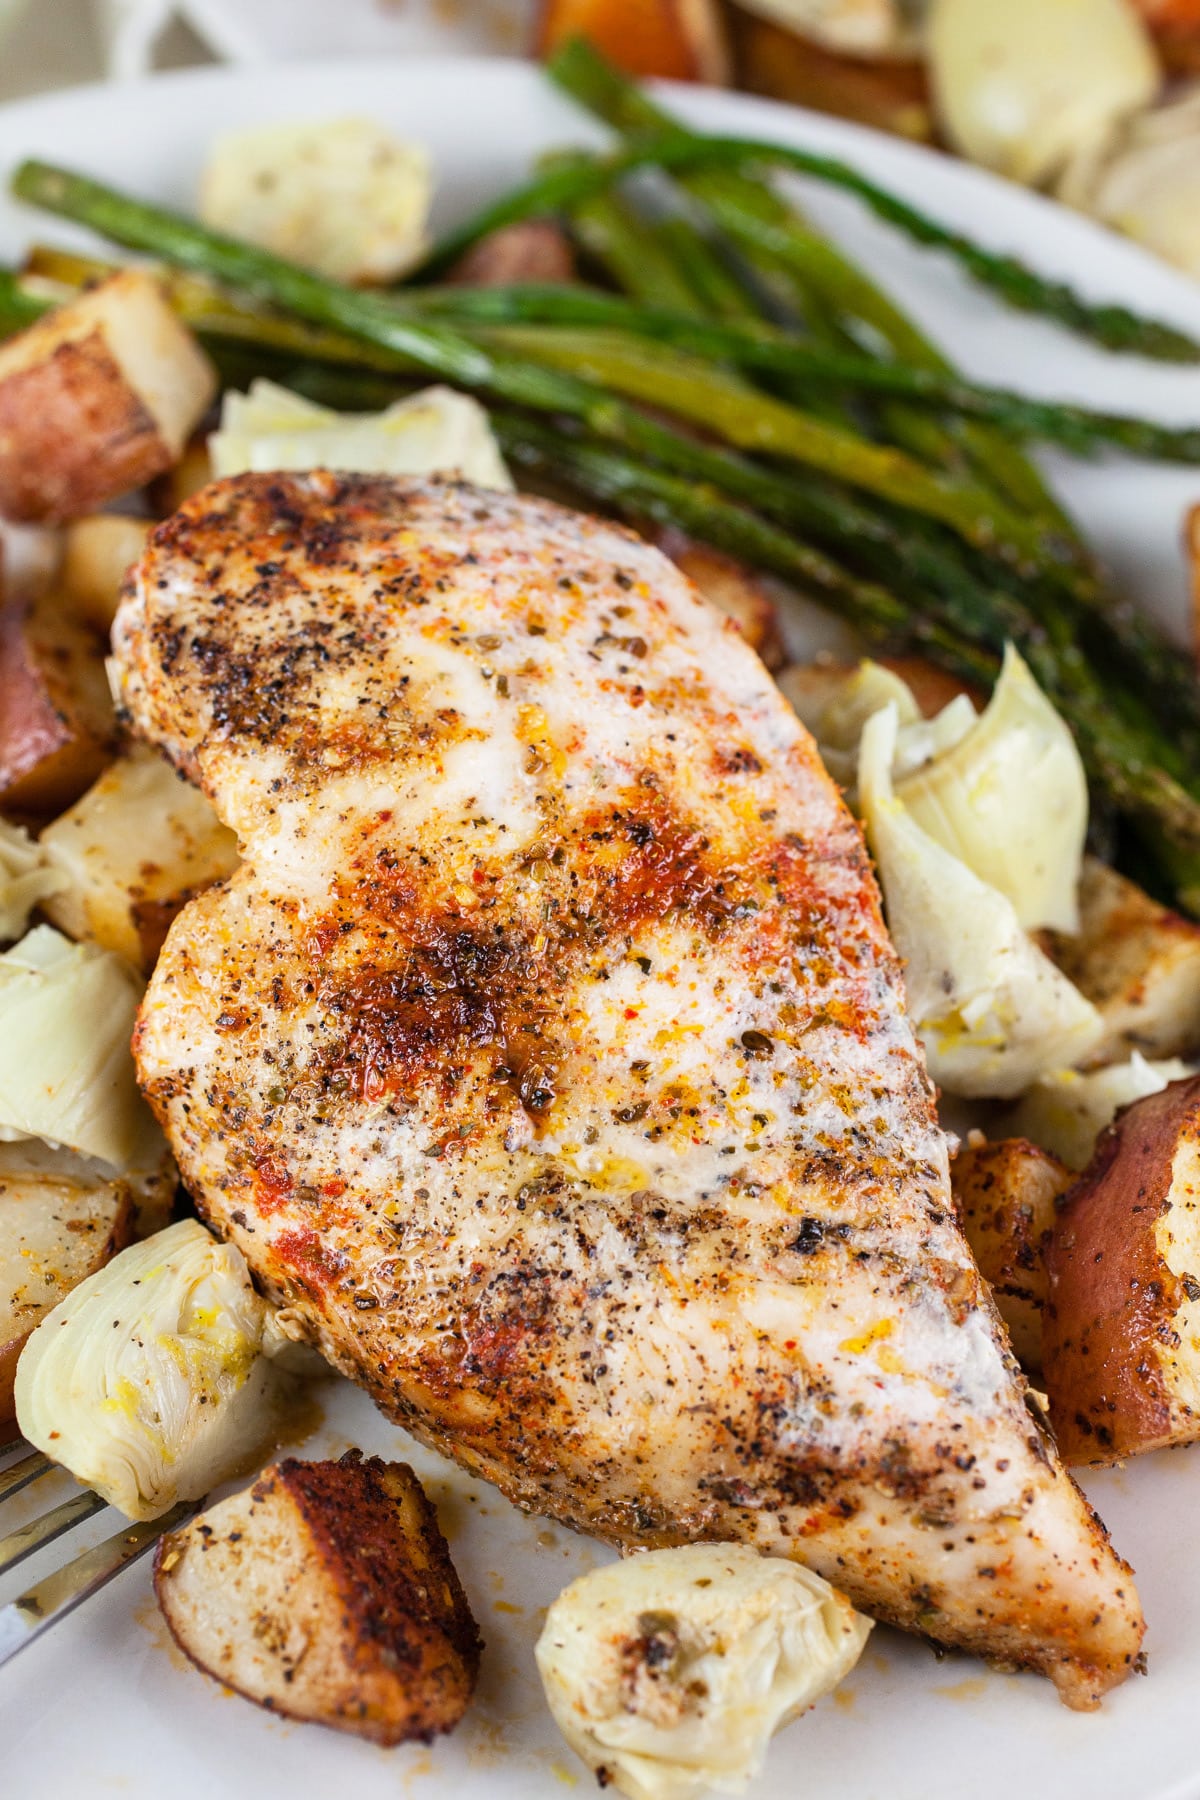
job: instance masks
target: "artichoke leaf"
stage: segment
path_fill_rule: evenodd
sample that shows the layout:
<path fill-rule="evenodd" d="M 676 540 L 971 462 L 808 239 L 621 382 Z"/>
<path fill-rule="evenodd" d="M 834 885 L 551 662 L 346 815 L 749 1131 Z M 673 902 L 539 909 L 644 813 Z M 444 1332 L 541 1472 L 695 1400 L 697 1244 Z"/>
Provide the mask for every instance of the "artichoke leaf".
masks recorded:
<path fill-rule="evenodd" d="M 31 911 L 35 906 L 61 889 L 66 879 L 49 866 L 38 845 L 23 828 L 0 819 L 0 942 L 11 942 L 25 931 Z"/>
<path fill-rule="evenodd" d="M 1050 928 L 1070 932 L 1079 929 L 1078 892 L 1088 812 L 1087 776 L 1070 730 L 1038 686 L 1020 655 L 1010 644 L 1006 650 L 1001 674 L 987 708 L 953 744 L 941 746 L 923 768 L 907 774 L 897 765 L 896 795 L 925 832 L 1011 901 L 1023 930 Z"/>
<path fill-rule="evenodd" d="M 869 842 L 879 871 L 892 938 L 905 961 L 909 1010 L 925 1047 L 931 1077 L 946 1090 L 971 1097 L 1014 1098 L 1042 1073 L 1077 1061 L 1099 1040 L 1104 1028 L 1100 1015 L 1022 930 L 1012 903 L 924 830 L 895 791 L 891 774 L 898 724 L 897 710 L 891 704 L 869 720 L 863 735 L 859 766 L 859 794 Z"/>
<path fill-rule="evenodd" d="M 377 413 L 338 413 L 264 379 L 257 379 L 246 394 L 228 391 L 223 403 L 220 427 L 207 441 L 215 475 L 226 476 L 248 471 L 303 470 L 322 468 L 410 476 L 456 475 L 484 487 L 512 491 L 513 484 L 495 439 L 485 409 L 470 396 L 435 384 Z"/>
<path fill-rule="evenodd" d="M 936 110 L 944 135 L 959 153 L 1017 181 L 1036 186 L 1054 176 L 1071 155 L 1153 100 L 1162 78 L 1153 43 L 1135 5 L 1118 0 L 933 0 L 927 24 L 927 49 Z"/>
<path fill-rule="evenodd" d="M 1176 1058 L 1150 1062 L 1135 1051 L 1127 1061 L 1084 1072 L 1072 1069 L 1053 1070 L 1034 1083 L 1005 1120 L 1006 1133 L 1026 1138 L 1057 1156 L 1071 1169 L 1082 1169 L 1090 1161 L 1097 1137 L 1113 1120 L 1119 1110 L 1196 1072 L 1194 1067 Z"/>
<path fill-rule="evenodd" d="M 27 1439 L 134 1520 L 155 1518 L 181 1499 L 198 1499 L 231 1473 L 269 1428 L 286 1380 L 265 1349 L 270 1309 L 255 1290 L 240 1250 L 217 1240 L 196 1220 L 184 1220 L 127 1249 L 73 1290 L 33 1332 L 18 1362 L 15 1391 L 18 1424 Z"/>
<path fill-rule="evenodd" d="M 709 1787 L 740 1793 L 760 1768 L 772 1733 L 828 1693 L 856 1663 L 872 1626 L 837 1590 L 798 1563 L 761 1555 L 744 1545 L 712 1544 L 653 1550 L 592 1572 L 571 1583 L 551 1606 L 535 1655 L 551 1713 L 566 1739 L 584 1762 L 632 1800 L 691 1800 Z"/>
<path fill-rule="evenodd" d="M 890 703 L 896 704 L 899 722 L 893 772 L 902 775 L 919 768 L 955 744 L 975 724 L 975 708 L 967 695 L 959 695 L 931 719 L 924 718 L 909 685 L 895 672 L 867 657 L 852 670 L 827 682 L 783 684 L 786 697 L 817 742 L 824 763 L 830 774 L 847 790 L 852 804 L 862 730 L 871 716 Z"/>
<path fill-rule="evenodd" d="M 38 926 L 0 957 L 0 1141 L 39 1138 L 99 1160 L 117 1173 L 151 1169 L 163 1163 L 166 1142 L 138 1090 L 129 1046 L 143 985 L 123 959 L 92 944 L 74 944 L 50 926 Z"/>

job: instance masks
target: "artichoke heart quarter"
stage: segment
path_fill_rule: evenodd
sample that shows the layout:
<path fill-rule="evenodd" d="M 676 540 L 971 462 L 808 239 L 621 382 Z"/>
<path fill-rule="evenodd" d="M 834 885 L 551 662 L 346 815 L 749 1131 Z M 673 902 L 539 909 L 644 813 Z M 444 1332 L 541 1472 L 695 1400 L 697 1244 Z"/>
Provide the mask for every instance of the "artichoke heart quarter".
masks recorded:
<path fill-rule="evenodd" d="M 186 1219 L 127 1249 L 72 1291 L 35 1330 L 20 1357 L 14 1386 L 18 1423 L 27 1439 L 134 1520 L 155 1518 L 181 1499 L 197 1499 L 232 1472 L 270 1425 L 281 1378 L 265 1350 L 272 1349 L 271 1310 L 255 1291 L 244 1258 L 234 1246 L 220 1243 L 198 1222 Z"/>
<path fill-rule="evenodd" d="M 894 789 L 891 772 L 897 729 L 897 709 L 890 705 L 870 719 L 863 734 L 859 770 L 859 796 L 870 847 L 878 867 L 891 935 L 906 964 L 908 1005 L 925 1048 L 930 1075 L 940 1087 L 966 1096 L 1014 1098 L 1045 1072 L 1082 1060 L 1104 1034 L 1101 1016 L 1022 929 L 1012 902 L 922 828 Z"/>
<path fill-rule="evenodd" d="M 706 1789 L 740 1793 L 760 1768 L 772 1734 L 835 1687 L 857 1661 L 872 1625 L 836 1589 L 799 1564 L 726 1543 L 649 1551 L 590 1573 L 571 1583 L 551 1606 L 535 1655 L 552 1715 L 569 1744 L 600 1779 L 635 1800 L 689 1800 Z"/>
<path fill-rule="evenodd" d="M 513 485 L 484 408 L 472 397 L 440 384 L 428 387 L 376 413 L 339 413 L 265 379 L 256 379 L 246 394 L 231 390 L 225 394 L 219 430 L 207 441 L 215 475 L 226 476 L 253 470 L 332 468 L 399 475 L 457 475 L 480 486 L 511 492 Z"/>
<path fill-rule="evenodd" d="M 49 926 L 37 926 L 0 957 L 0 1141 L 38 1138 L 98 1160 L 120 1173 L 151 1168 L 161 1160 L 166 1144 L 139 1092 L 129 1045 L 144 984 L 121 958 L 92 944 L 75 944 Z"/>
<path fill-rule="evenodd" d="M 1070 730 L 1038 686 L 1022 658 L 1010 644 L 990 704 L 963 735 L 914 774 L 896 769 L 896 794 L 922 828 L 1012 903 L 1020 926 L 1027 931 L 1048 927 L 1070 932 L 1078 929 L 1078 892 L 1088 812 L 1087 776 Z"/>

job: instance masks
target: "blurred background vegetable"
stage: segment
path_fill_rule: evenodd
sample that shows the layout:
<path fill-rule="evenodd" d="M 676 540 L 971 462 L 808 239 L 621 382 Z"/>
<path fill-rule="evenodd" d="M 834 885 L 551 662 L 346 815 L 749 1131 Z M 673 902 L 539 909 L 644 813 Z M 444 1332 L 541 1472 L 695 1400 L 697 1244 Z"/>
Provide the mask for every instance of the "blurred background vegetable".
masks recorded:
<path fill-rule="evenodd" d="M 1191 133 L 1175 110 L 1191 98 L 1187 83 L 1200 75 L 1200 0 L 586 0 L 407 0 L 403 6 L 380 6 L 377 0 L 296 0 L 288 8 L 268 0 L 54 0 L 34 8 L 0 0 L 0 34 L 14 20 L 0 71 L 0 96 L 87 78 L 107 69 L 124 77 L 150 66 L 364 54 L 533 54 L 545 58 L 582 33 L 628 73 L 732 86 L 949 148 L 1025 182 L 1058 184 L 1071 203 L 1191 272 L 1196 270 Z M 271 128 L 230 158 L 220 182 L 224 197 L 243 209 L 263 199 L 246 177 L 247 157 L 271 156 Z M 370 174 L 350 130 L 339 148 L 322 147 L 319 180 L 344 186 Z M 393 187 L 401 215 L 421 172 L 406 165 Z M 333 221 L 336 255 L 358 254 Z M 304 194 L 292 183 L 292 212 L 304 212 Z M 397 215 L 401 255 L 408 225 Z"/>

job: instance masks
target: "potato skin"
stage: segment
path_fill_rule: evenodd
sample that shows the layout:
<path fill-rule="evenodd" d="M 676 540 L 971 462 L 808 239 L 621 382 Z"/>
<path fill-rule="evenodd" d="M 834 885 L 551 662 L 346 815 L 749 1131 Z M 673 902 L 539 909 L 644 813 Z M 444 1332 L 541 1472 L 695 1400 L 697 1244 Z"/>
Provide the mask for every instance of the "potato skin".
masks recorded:
<path fill-rule="evenodd" d="M 196 1666 L 270 1710 L 391 1745 L 431 1739 L 455 1728 L 470 1701 L 478 1673 L 482 1642 L 433 1510 L 411 1468 L 350 1452 L 336 1462 L 283 1461 L 265 1470 L 257 1482 L 160 1540 L 155 1559 L 154 1586 L 172 1635 Z"/>
<path fill-rule="evenodd" d="M 935 135 L 925 65 L 917 58 L 843 55 L 787 27 L 734 8 L 730 11 L 739 86 L 777 100 L 855 120 L 911 138 L 928 141 Z"/>
<path fill-rule="evenodd" d="M 1123 1110 L 1098 1141 L 1093 1160 L 1065 1197 L 1046 1254 L 1048 1289 L 1043 1345 L 1043 1370 L 1053 1427 L 1064 1459 L 1075 1464 L 1103 1463 L 1200 1437 L 1200 1415 L 1194 1405 L 1200 1371 L 1200 1349 L 1184 1317 L 1200 1293 L 1200 1213 L 1200 1075 L 1173 1084 Z M 1165 1229 L 1185 1255 L 1195 1245 L 1195 1274 L 1169 1266 Z"/>
<path fill-rule="evenodd" d="M 577 280 L 574 252 L 569 238 L 553 220 L 535 218 L 520 221 L 487 234 L 462 255 L 448 272 L 446 279 L 449 284 L 484 288 L 522 282 L 565 284 Z"/>
<path fill-rule="evenodd" d="M 129 386 L 101 331 L 95 330 L 86 337 L 62 342 L 42 361 L 0 378 L 0 513 L 14 521 L 58 523 L 95 509 L 110 497 L 136 487 L 167 465 L 170 455 L 153 416 Z"/>
<path fill-rule="evenodd" d="M 951 1188 L 959 1206 L 967 1239 L 1009 1330 L 1014 1352 L 1027 1372 L 1038 1372 L 1042 1359 L 1043 1312 L 1047 1295 L 1046 1249 L 1055 1225 L 1056 1201 L 1072 1183 L 1071 1173 L 1059 1160 L 1026 1139 L 1013 1138 L 964 1149 L 951 1162 Z"/>
<path fill-rule="evenodd" d="M 215 369 L 171 309 L 158 282 L 144 270 L 123 270 L 34 322 L 0 347 L 0 515 L 17 521 L 59 523 L 98 509 L 105 501 L 141 485 L 170 466 L 211 400 L 216 388 Z"/>
<path fill-rule="evenodd" d="M 0 804 L 20 812 L 38 814 L 54 812 L 73 803 L 104 769 L 115 750 L 116 726 L 104 672 L 100 641 L 87 630 L 47 599 L 32 610 L 18 601 L 0 606 Z"/>

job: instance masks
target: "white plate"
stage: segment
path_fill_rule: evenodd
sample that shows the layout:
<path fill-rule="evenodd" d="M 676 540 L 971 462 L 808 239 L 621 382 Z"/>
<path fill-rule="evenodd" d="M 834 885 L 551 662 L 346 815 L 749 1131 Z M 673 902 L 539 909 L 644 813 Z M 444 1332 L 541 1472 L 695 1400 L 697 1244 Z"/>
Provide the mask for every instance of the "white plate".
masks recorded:
<path fill-rule="evenodd" d="M 433 1747 L 386 1751 L 260 1713 L 194 1673 L 168 1645 L 142 1564 L 0 1673 L 0 1792 L 17 1800 L 118 1794 L 132 1800 L 282 1800 L 351 1790 L 359 1800 L 402 1794 L 417 1800 L 545 1800 L 589 1779 L 558 1740 L 543 1707 L 531 1657 L 542 1609 L 566 1581 L 608 1554 L 540 1520 L 526 1518 L 385 1423 L 354 1389 L 331 1383 L 323 1392 L 325 1423 L 304 1444 L 305 1455 L 335 1453 L 350 1444 L 412 1460 L 429 1479 L 487 1642 L 480 1696 L 456 1736 Z M 1152 1457 L 1086 1483 L 1122 1550 L 1135 1565 L 1149 1622 L 1150 1679 L 1132 1681 L 1091 1717 L 1066 1713 L 1046 1681 L 991 1673 L 963 1657 L 936 1661 L 926 1646 L 879 1630 L 845 1688 L 776 1741 L 757 1800 L 836 1794 L 838 1800 L 1036 1800 L 1177 1800 L 1200 1794 L 1200 1749 L 1190 1725 L 1200 1674 L 1200 1559 L 1190 1539 L 1200 1502 L 1200 1452 Z M 542 149 L 594 134 L 533 70 L 518 64 L 449 61 L 186 73 L 122 89 L 79 90 L 0 112 L 0 175 L 26 154 L 46 155 L 186 206 L 212 133 L 250 120 L 365 111 L 430 144 L 439 173 L 441 217 L 450 218 L 522 176 Z M 1164 315 L 1200 334 L 1200 292 L 1146 256 L 1066 212 L 941 157 L 857 129 L 735 95 L 679 90 L 678 105 L 701 124 L 834 150 L 953 223 L 1101 296 Z M 1006 312 L 941 259 L 909 248 L 846 200 L 814 192 L 811 208 L 970 371 L 993 380 L 1173 419 L 1200 421 L 1200 373 L 1107 357 L 1047 325 Z M 1053 459 L 1062 490 L 1121 579 L 1182 632 L 1187 614 L 1178 532 L 1183 507 L 1200 498 L 1200 475 L 1116 461 L 1084 468 Z M 0 258 L 12 259 L 34 235 L 61 239 L 63 228 L 0 202 Z M 54 1563 L 53 1549 L 20 1572 L 27 1578 Z M 118 1525 L 111 1513 L 92 1525 L 96 1538 Z"/>

